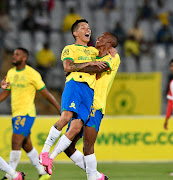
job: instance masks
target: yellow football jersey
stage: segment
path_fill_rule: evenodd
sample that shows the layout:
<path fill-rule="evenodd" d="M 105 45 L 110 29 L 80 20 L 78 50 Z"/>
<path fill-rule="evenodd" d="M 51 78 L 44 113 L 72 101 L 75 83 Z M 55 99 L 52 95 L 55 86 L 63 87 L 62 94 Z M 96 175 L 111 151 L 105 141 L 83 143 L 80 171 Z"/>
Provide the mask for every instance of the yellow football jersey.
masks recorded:
<path fill-rule="evenodd" d="M 14 67 L 9 70 L 7 74 L 7 78 L 6 81 L 11 83 L 7 90 L 10 90 L 11 92 L 11 102 L 12 112 L 12 116 L 15 117 L 19 115 L 27 115 L 34 117 L 36 114 L 34 101 L 36 92 L 36 90 L 42 90 L 45 86 L 44 82 L 43 82 L 41 77 L 39 73 L 28 65 L 26 65 L 25 68 L 19 71 Z"/>
<path fill-rule="evenodd" d="M 70 45 L 69 45 L 64 48 L 61 55 L 61 60 L 63 61 L 67 59 L 69 59 L 73 61 L 75 63 L 83 63 L 93 61 L 97 60 L 96 59 L 97 54 L 98 56 L 98 51 L 96 48 L 92 47 L 85 46 L 74 44 Z M 86 82 L 90 87 L 90 88 L 94 89 L 96 78 L 96 74 L 92 74 L 81 72 L 71 72 L 66 78 L 66 82 L 67 82 L 73 79 L 75 81 L 82 82 Z"/>
<path fill-rule="evenodd" d="M 120 58 L 118 54 L 115 55 L 115 58 L 113 58 L 110 54 L 103 57 L 97 57 L 97 61 L 105 61 L 108 65 L 110 69 L 111 70 L 109 70 L 97 75 L 97 78 L 94 90 L 94 100 L 93 105 L 96 110 L 98 110 L 102 111 L 103 114 L 105 114 L 106 102 L 107 97 L 111 87 L 116 74 L 119 67 L 120 62 Z"/>

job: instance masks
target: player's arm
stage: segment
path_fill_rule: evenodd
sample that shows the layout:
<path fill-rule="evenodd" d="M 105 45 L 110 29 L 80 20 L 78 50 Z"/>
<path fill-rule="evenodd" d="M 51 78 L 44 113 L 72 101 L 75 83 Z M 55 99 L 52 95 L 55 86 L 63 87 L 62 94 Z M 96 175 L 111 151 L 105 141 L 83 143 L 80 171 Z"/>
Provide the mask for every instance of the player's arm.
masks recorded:
<path fill-rule="evenodd" d="M 48 88 L 45 88 L 40 91 L 40 92 L 44 98 L 52 104 L 57 110 L 59 114 L 61 113 L 61 109 L 60 105 L 56 100 L 54 96 L 46 89 Z"/>
<path fill-rule="evenodd" d="M 95 73 L 101 73 L 110 69 L 111 69 L 111 67 L 108 61 L 110 60 L 106 61 L 108 62 L 104 61 L 98 61 L 95 63 L 99 62 L 103 62 L 104 64 L 104 66 L 100 67 L 99 67 L 95 64 L 91 65 L 93 66 L 88 66 L 84 68 L 81 69 L 80 72 Z M 107 51 L 107 55 L 109 55 L 109 54 L 113 57 L 115 57 L 116 53 L 117 55 L 117 51 L 116 49 L 112 47 L 113 48 L 111 48 Z"/>
<path fill-rule="evenodd" d="M 93 62 L 79 63 L 75 63 L 71 60 L 69 59 L 67 59 L 63 61 L 63 63 L 64 71 L 69 73 L 70 72 L 76 72 L 81 70 L 87 67 L 89 68 L 93 67 L 97 67 L 97 69 L 101 69 L 106 67 L 107 66 L 105 62 L 97 61 L 99 62 L 91 61 Z M 96 72 L 91 72 L 91 69 L 85 69 L 89 71 L 82 71 L 80 72 L 85 72 L 94 73 Z"/>
<path fill-rule="evenodd" d="M 108 70 L 109 68 L 108 64 L 104 61 L 101 63 L 104 63 L 104 67 L 103 65 L 102 67 L 97 65 L 98 64 L 94 65 L 94 64 L 81 69 L 80 72 L 93 73 L 101 73 Z M 100 62 L 99 60 L 98 62 Z"/>
<path fill-rule="evenodd" d="M 1 92 L 0 95 L 0 102 L 1 102 L 7 98 L 10 94 L 10 91 L 6 90 L 5 90 Z"/>

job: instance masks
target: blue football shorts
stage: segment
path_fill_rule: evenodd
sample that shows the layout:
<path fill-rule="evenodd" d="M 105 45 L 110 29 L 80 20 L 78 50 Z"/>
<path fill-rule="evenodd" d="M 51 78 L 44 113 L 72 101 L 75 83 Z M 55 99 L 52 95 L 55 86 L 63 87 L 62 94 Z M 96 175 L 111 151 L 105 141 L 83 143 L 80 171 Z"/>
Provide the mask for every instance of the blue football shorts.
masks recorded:
<path fill-rule="evenodd" d="M 25 136 L 26 137 L 31 133 L 31 129 L 35 119 L 35 117 L 31 117 L 27 115 L 25 116 L 17 116 L 13 118 L 12 119 L 13 133 Z"/>
<path fill-rule="evenodd" d="M 102 113 L 100 110 L 96 110 L 92 105 L 91 110 L 91 112 L 88 120 L 85 125 L 89 127 L 91 127 L 95 128 L 98 133 L 99 131 L 100 125 L 104 115 Z"/>
<path fill-rule="evenodd" d="M 70 80 L 70 81 L 66 83 L 62 96 L 61 103 L 61 112 L 65 111 L 69 111 L 74 112 L 74 115 L 72 119 L 81 119 L 84 123 L 84 125 L 87 121 L 90 113 L 91 106 L 93 102 L 94 90 L 89 87 L 87 83 L 78 82 L 73 80 Z"/>

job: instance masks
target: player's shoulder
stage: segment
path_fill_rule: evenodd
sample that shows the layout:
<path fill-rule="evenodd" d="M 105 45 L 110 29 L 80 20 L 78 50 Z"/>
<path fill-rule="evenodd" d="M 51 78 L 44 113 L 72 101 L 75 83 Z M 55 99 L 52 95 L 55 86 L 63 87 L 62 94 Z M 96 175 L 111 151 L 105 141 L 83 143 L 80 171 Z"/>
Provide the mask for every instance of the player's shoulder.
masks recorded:
<path fill-rule="evenodd" d="M 92 51 L 93 51 L 97 53 L 99 52 L 95 47 L 91 46 L 87 47 Z"/>
<path fill-rule="evenodd" d="M 7 73 L 10 74 L 8 73 L 12 73 L 16 72 L 16 67 L 13 67 L 9 69 Z"/>
<path fill-rule="evenodd" d="M 72 45 L 68 45 L 63 48 L 65 49 L 75 50 L 77 48 L 75 44 L 70 44 Z"/>
<path fill-rule="evenodd" d="M 32 67 L 28 65 L 26 65 L 26 69 L 29 74 L 35 75 L 39 75 L 39 72 Z"/>

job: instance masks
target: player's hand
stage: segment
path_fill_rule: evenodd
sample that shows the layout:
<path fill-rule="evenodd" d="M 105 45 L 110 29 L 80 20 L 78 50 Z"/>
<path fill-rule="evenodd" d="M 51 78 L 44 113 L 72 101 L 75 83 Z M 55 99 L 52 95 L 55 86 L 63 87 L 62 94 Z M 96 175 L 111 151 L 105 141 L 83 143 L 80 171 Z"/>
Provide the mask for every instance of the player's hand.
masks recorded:
<path fill-rule="evenodd" d="M 107 67 L 107 66 L 106 62 L 102 61 L 93 61 L 89 63 L 91 64 L 89 65 L 96 66 L 97 66 L 101 69 Z"/>
<path fill-rule="evenodd" d="M 109 55 L 109 54 L 114 58 L 117 53 L 117 50 L 116 49 L 112 47 L 112 48 L 108 50 L 110 51 L 107 51 L 107 55 Z"/>
<path fill-rule="evenodd" d="M 167 130 L 168 130 L 168 119 L 166 119 L 164 123 L 164 129 Z"/>
<path fill-rule="evenodd" d="M 8 82 L 6 82 L 6 76 L 5 76 L 1 83 L 1 88 L 3 89 L 7 89 L 7 87 L 8 87 L 10 83 Z"/>

